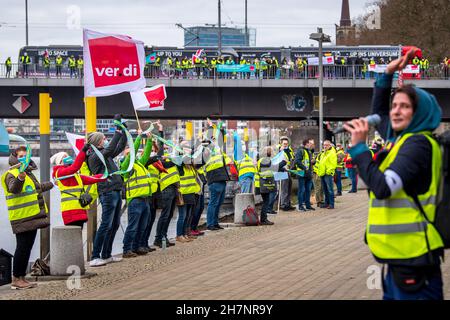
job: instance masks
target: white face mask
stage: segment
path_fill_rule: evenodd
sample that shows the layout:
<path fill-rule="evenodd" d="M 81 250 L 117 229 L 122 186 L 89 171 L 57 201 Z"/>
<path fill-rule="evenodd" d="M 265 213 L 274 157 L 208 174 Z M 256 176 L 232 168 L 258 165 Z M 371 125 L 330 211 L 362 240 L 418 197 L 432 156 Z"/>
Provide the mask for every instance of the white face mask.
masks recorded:
<path fill-rule="evenodd" d="M 158 154 L 156 152 L 152 151 L 150 155 L 152 157 L 156 156 Z"/>

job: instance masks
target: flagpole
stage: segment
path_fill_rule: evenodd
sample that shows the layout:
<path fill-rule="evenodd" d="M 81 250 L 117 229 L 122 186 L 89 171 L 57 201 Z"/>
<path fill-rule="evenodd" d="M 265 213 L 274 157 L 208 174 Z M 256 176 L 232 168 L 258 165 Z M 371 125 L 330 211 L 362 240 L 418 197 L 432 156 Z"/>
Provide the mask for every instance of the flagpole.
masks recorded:
<path fill-rule="evenodd" d="M 133 110 L 134 109 L 137 121 L 139 130 L 142 131 L 139 118 L 138 115 L 137 111 L 133 106 Z"/>
<path fill-rule="evenodd" d="M 281 195 L 281 180 L 279 181 L 279 185 L 278 200 L 278 208 L 277 212 L 279 215 L 280 211 Z"/>

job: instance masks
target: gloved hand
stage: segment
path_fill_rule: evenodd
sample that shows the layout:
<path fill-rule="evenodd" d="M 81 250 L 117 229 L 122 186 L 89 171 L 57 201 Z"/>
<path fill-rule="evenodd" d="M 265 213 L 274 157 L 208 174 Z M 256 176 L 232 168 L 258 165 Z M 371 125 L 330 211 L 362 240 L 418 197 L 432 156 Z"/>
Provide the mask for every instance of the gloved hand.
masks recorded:
<path fill-rule="evenodd" d="M 90 146 L 90 144 L 86 143 L 83 147 L 81 151 L 85 153 L 89 150 Z"/>
<path fill-rule="evenodd" d="M 122 116 L 121 114 L 115 114 L 113 120 L 117 120 L 117 121 L 121 122 Z"/>

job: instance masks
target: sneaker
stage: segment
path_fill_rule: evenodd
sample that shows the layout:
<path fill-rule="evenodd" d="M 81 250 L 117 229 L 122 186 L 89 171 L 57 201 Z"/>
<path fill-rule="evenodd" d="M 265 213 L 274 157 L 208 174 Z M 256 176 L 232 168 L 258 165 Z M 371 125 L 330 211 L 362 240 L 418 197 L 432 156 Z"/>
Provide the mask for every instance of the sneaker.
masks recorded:
<path fill-rule="evenodd" d="M 274 223 L 268 220 L 264 220 L 266 221 L 261 221 L 261 225 L 274 225 Z"/>
<path fill-rule="evenodd" d="M 220 230 L 220 229 L 214 226 L 210 226 L 212 227 L 207 227 L 207 230 L 211 231 L 215 231 Z"/>
<path fill-rule="evenodd" d="M 349 193 L 354 193 L 356 192 L 351 190 L 349 191 L 347 192 Z"/>
<path fill-rule="evenodd" d="M 95 259 L 94 259 L 89 262 L 89 266 L 92 267 L 97 267 L 106 265 L 108 263 L 104 260 L 99 258 Z"/>
<path fill-rule="evenodd" d="M 306 210 L 309 211 L 314 211 L 316 210 L 312 207 L 306 207 Z"/>
<path fill-rule="evenodd" d="M 132 251 L 128 251 L 128 252 L 123 253 L 123 258 L 127 259 L 130 258 L 134 258 L 138 256 L 138 254 Z"/>
<path fill-rule="evenodd" d="M 334 206 L 329 205 L 327 208 L 328 209 L 334 209 Z"/>
<path fill-rule="evenodd" d="M 166 243 L 167 247 L 175 246 L 175 243 L 169 242 L 168 239 Z"/>
<path fill-rule="evenodd" d="M 191 235 L 198 236 L 203 236 L 204 234 L 204 232 L 197 230 L 192 230 L 191 233 Z"/>
<path fill-rule="evenodd" d="M 187 240 L 185 237 L 181 236 L 177 236 L 176 239 L 177 242 L 186 243 L 186 242 L 190 242 L 190 240 Z"/>
<path fill-rule="evenodd" d="M 328 205 L 322 204 L 321 203 L 320 208 L 327 208 L 330 206 Z"/>
<path fill-rule="evenodd" d="M 113 256 L 107 259 L 105 259 L 105 262 L 109 263 L 113 263 L 120 262 L 123 260 L 121 257 L 115 257 Z"/>
<path fill-rule="evenodd" d="M 145 248 L 141 247 L 142 248 L 138 248 L 135 252 L 139 255 L 144 255 L 148 254 L 149 251 Z"/>
<path fill-rule="evenodd" d="M 306 209 L 302 206 L 301 205 L 298 209 L 298 211 L 305 211 L 306 213 Z"/>
<path fill-rule="evenodd" d="M 155 240 L 153 244 L 153 245 L 158 247 L 161 248 L 162 248 L 162 241 L 160 240 Z"/>
<path fill-rule="evenodd" d="M 288 211 L 292 211 L 296 210 L 296 208 L 292 206 L 288 207 L 288 209 L 287 207 Z"/>
<path fill-rule="evenodd" d="M 216 225 L 215 227 L 222 230 L 223 229 L 225 229 L 219 225 Z"/>

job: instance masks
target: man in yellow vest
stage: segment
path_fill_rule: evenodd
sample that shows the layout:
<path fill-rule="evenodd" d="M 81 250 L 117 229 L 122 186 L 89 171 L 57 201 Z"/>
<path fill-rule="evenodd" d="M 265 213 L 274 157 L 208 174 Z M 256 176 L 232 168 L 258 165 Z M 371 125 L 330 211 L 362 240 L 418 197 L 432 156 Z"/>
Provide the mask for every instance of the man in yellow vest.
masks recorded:
<path fill-rule="evenodd" d="M 20 58 L 20 62 L 22 65 L 22 78 L 25 77 L 29 78 L 28 77 L 28 68 L 31 63 L 30 57 L 28 55 L 26 51 Z"/>
<path fill-rule="evenodd" d="M 246 153 L 243 158 L 239 161 L 235 161 L 239 176 L 239 182 L 241 189 L 241 193 L 251 193 L 252 191 L 252 187 L 256 170 L 255 166 L 253 162 L 253 159 Z"/>
<path fill-rule="evenodd" d="M 335 178 L 337 190 L 336 196 L 342 196 L 342 174 L 344 170 L 344 164 L 345 152 L 343 148 L 341 143 L 337 143 L 336 146 L 337 165 L 335 173 Z"/>
<path fill-rule="evenodd" d="M 59 55 L 58 55 L 55 60 L 56 66 L 56 77 L 59 78 L 57 77 L 61 78 L 62 76 L 62 70 L 63 60 L 61 56 Z"/>
<path fill-rule="evenodd" d="M 17 245 L 13 261 L 13 279 L 11 285 L 11 289 L 26 289 L 35 287 L 35 285 L 25 280 L 26 273 L 31 253 L 38 229 L 46 228 L 50 225 L 50 221 L 47 208 L 42 194 L 52 189 L 53 185 L 51 182 L 46 182 L 40 183 L 32 172 L 37 169 L 36 164 L 32 161 L 27 165 L 26 157 L 27 153 L 26 147 L 22 146 L 14 151 L 10 156 L 9 161 L 10 168 L 1 176 L 1 183 L 5 194 L 9 217 L 13 233 L 16 235 L 16 241 Z"/>
<path fill-rule="evenodd" d="M 298 201 L 299 211 L 316 210 L 311 206 L 310 199 L 310 194 L 312 186 L 312 153 L 311 151 L 314 147 L 314 139 L 305 139 L 296 154 L 294 162 L 297 169 L 299 173 L 298 178 L 298 195 L 297 193 Z"/>
<path fill-rule="evenodd" d="M 324 206 L 324 196 L 322 188 L 321 179 L 318 174 L 318 170 L 321 158 L 322 158 L 324 151 L 323 149 L 321 152 L 317 153 L 312 161 L 313 167 L 313 182 L 315 198 L 317 207 L 320 208 L 323 204 Z"/>
<path fill-rule="evenodd" d="M 318 175 L 321 179 L 322 188 L 324 193 L 325 199 L 325 203 L 321 208 L 334 209 L 334 199 L 333 178 L 337 165 L 337 158 L 336 151 L 334 147 L 329 140 L 325 140 L 323 144 L 324 152 L 321 158 L 320 162 L 318 166 Z"/>
<path fill-rule="evenodd" d="M 43 60 L 43 64 L 45 72 L 46 77 L 49 78 L 50 76 L 50 59 L 48 55 L 45 55 Z"/>
<path fill-rule="evenodd" d="M 262 156 L 257 163 L 257 172 L 255 176 L 255 187 L 260 193 L 263 200 L 263 203 L 260 216 L 261 224 L 266 225 L 273 225 L 274 223 L 268 220 L 268 214 L 276 214 L 277 212 L 273 210 L 273 206 L 275 202 L 276 198 L 277 190 L 276 182 L 274 178 L 274 171 L 276 166 L 273 166 L 271 161 L 272 153 L 272 149 L 269 145 L 263 149 Z"/>
<path fill-rule="evenodd" d="M 370 127 L 365 119 L 353 120 L 344 127 L 352 135 L 351 139 L 353 146 L 349 151 L 353 163 L 357 164 L 361 177 L 370 189 L 368 224 L 366 230 L 366 241 L 377 262 L 389 265 L 384 281 L 384 299 L 389 300 L 443 300 L 443 285 L 440 264 L 443 253 L 443 242 L 434 224 L 442 158 L 441 149 L 431 133 L 440 125 L 442 111 L 435 97 L 424 90 L 410 85 L 403 86 L 396 90 L 391 100 L 391 93 L 393 74 L 397 71 L 401 71 L 415 52 L 413 48 L 404 56 L 391 62 L 384 73 L 375 84 L 372 112 L 382 115 L 390 115 L 377 127 L 383 139 L 389 142 L 389 147 L 374 161 L 365 143 Z"/>
<path fill-rule="evenodd" d="M 80 57 L 82 56 L 78 56 L 77 62 L 78 76 L 78 77 L 83 78 L 84 74 L 83 71 L 84 73 L 84 62 L 82 58 Z"/>
<path fill-rule="evenodd" d="M 151 134 L 142 134 L 139 129 L 134 145 L 136 156 L 143 138 L 147 138 L 144 150 L 141 156 L 135 159 L 132 171 L 124 175 L 125 192 L 128 209 L 128 225 L 125 232 L 123 242 L 123 258 L 132 258 L 141 255 L 149 253 L 147 239 L 145 239 L 145 230 L 149 222 L 150 216 L 150 204 L 152 195 L 150 174 L 145 165 L 150 157 L 152 146 Z M 126 149 L 124 153 L 128 155 L 121 160 L 121 170 L 123 171 L 127 169 L 130 163 L 129 149 Z"/>
<path fill-rule="evenodd" d="M 70 78 L 75 77 L 77 77 L 76 72 L 76 60 L 74 56 L 72 54 L 68 59 L 68 64 L 70 71 Z"/>
<path fill-rule="evenodd" d="M 6 69 L 6 73 L 5 77 L 8 78 L 10 77 L 12 66 L 12 62 L 10 57 L 8 57 L 5 62 Z"/>
<path fill-rule="evenodd" d="M 283 160 L 279 165 L 279 170 L 277 171 L 283 172 L 287 172 L 287 170 L 292 168 L 295 166 L 293 162 L 294 162 L 295 154 L 291 146 L 290 145 L 290 141 L 288 137 L 284 136 L 280 138 L 280 151 L 284 151 L 286 161 Z M 281 202 L 280 206 L 282 211 L 291 211 L 296 209 L 291 204 L 292 180 L 291 176 L 288 173 L 288 179 L 282 180 L 281 183 L 281 191 L 280 189 L 281 197 Z"/>

